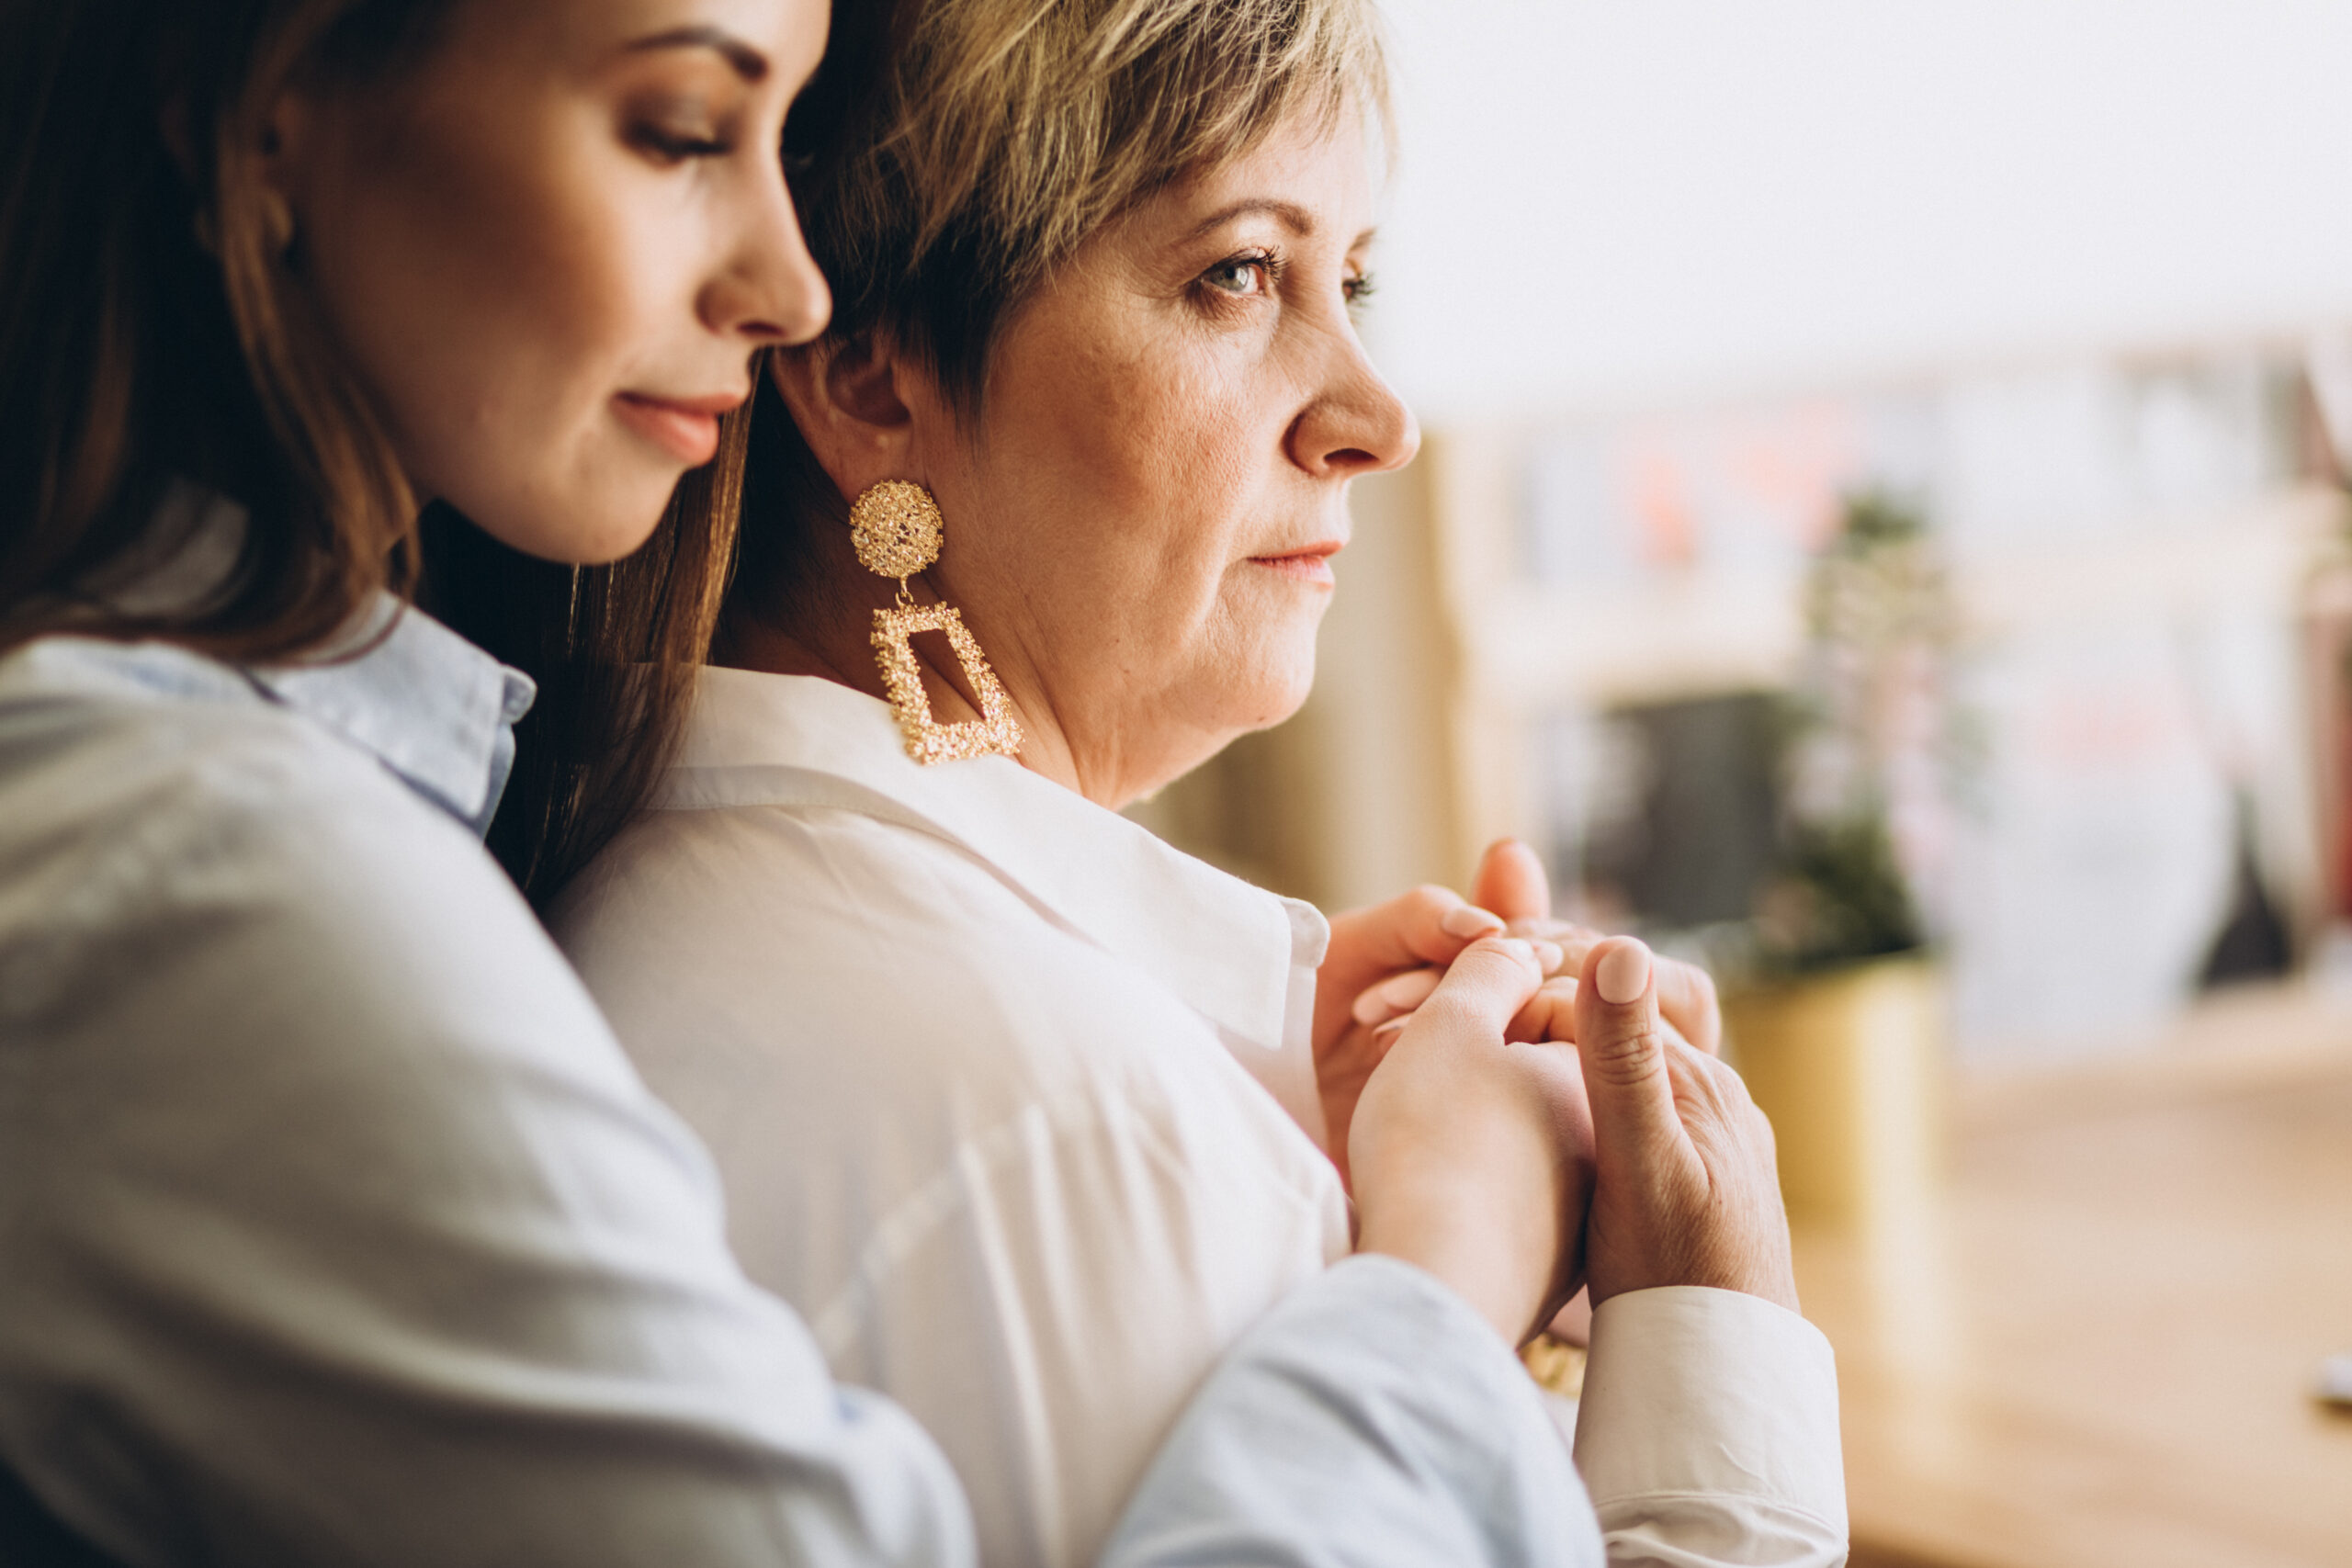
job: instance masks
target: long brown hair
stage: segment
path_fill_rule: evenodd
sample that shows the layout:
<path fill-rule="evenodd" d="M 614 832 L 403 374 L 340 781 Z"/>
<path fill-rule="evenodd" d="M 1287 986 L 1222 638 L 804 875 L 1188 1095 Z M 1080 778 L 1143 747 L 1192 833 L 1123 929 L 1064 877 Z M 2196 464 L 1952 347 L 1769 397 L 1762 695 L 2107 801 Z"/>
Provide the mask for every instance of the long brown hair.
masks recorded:
<path fill-rule="evenodd" d="M 490 849 L 535 905 L 543 907 L 639 809 L 675 750 L 695 676 L 710 648 L 734 562 L 749 410 L 724 418 L 718 457 L 687 475 L 651 539 L 632 555 L 610 565 L 574 568 L 526 557 L 436 506 L 424 520 L 427 572 L 421 601 L 449 626 L 538 681 L 540 697 L 518 728 L 516 764 L 489 835 Z"/>
<path fill-rule="evenodd" d="M 546 694 L 528 720 L 492 846 L 526 890 L 542 896 L 559 885 L 632 813 L 667 759 L 694 671 L 707 649 L 732 556 L 746 415 L 726 422 L 719 461 L 686 479 L 650 546 L 620 564 L 584 570 L 524 558 L 438 507 L 424 520 L 374 412 L 305 308 L 280 236 L 272 236 L 257 167 L 268 108 L 289 85 L 337 87 L 380 82 L 425 57 L 453 0 L 0 0 L 0 650 L 54 629 L 117 638 L 162 637 L 233 660 L 295 658 L 333 636 L 379 589 L 413 592 L 462 633 L 540 678 Z M 243 503 L 250 520 L 234 569 L 203 602 L 138 615 L 118 608 L 114 595 L 181 541 L 155 536 L 168 489 L 186 479 Z"/>
<path fill-rule="evenodd" d="M 260 177 L 266 115 L 289 84 L 359 82 L 399 69 L 428 47 L 447 0 L 0 0 L 0 648 L 63 626 L 93 636 L 167 637 L 226 658 L 293 656 L 331 636 L 380 586 L 403 587 L 415 570 L 414 502 L 378 419 L 293 288 L 283 234 L 273 234 Z M 113 606 L 126 576 L 174 543 L 152 537 L 165 491 L 185 478 L 242 502 L 251 519 L 234 570 L 203 603 L 132 615 Z"/>

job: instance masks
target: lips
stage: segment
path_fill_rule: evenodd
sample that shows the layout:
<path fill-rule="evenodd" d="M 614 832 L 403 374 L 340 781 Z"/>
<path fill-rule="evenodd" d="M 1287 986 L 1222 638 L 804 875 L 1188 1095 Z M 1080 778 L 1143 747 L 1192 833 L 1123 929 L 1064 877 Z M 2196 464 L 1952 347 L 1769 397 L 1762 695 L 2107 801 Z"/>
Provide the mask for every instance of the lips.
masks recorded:
<path fill-rule="evenodd" d="M 719 418 L 745 401 L 745 393 L 721 394 L 700 398 L 671 399 L 639 393 L 619 393 L 614 400 L 616 415 L 627 426 L 691 468 L 710 462 L 718 453 Z"/>
<path fill-rule="evenodd" d="M 1336 581 L 1329 561 L 1343 547 L 1343 541 L 1326 540 L 1291 551 L 1250 558 L 1251 563 L 1304 583 L 1329 586 Z"/>

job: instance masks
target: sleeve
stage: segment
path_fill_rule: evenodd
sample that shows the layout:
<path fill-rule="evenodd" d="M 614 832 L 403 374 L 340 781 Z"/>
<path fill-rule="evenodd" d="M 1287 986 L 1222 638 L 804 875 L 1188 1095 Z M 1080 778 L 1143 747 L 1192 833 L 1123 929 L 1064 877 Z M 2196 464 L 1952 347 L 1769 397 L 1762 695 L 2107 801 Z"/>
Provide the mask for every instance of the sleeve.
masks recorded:
<path fill-rule="evenodd" d="M 1729 1291 L 1679 1287 L 1629 1292 L 1604 1302 L 1596 1313 L 1577 1431 L 1576 1454 L 1606 1540 L 1609 1563 L 1671 1568 L 1834 1568 L 1847 1560 L 1848 1536 L 1834 1355 L 1826 1339 L 1801 1316 L 1759 1298 Z"/>
<path fill-rule="evenodd" d="M 135 1568 L 200 1562 L 510 1568 L 524 1564 L 967 1564 L 974 1555 L 962 1495 L 936 1448 L 889 1402 L 835 1384 L 799 1322 L 741 1277 L 724 1243 L 716 1186 L 699 1148 L 637 1081 L 584 993 L 479 846 L 357 759 L 322 761 L 292 744 L 187 755 L 161 778 L 78 771 L 65 793 L 21 776 L 0 797 L 0 1455 L 60 1519 Z"/>
<path fill-rule="evenodd" d="M 1429 1564 L 1599 1568 L 1603 1552 L 1592 1508 L 1532 1380 L 1481 1318 L 1437 1280 L 1396 1259 L 1359 1255 L 1292 1293 L 1233 1348 L 1189 1408 L 1133 1498 L 1102 1561 L 1102 1568 L 1415 1568 Z"/>

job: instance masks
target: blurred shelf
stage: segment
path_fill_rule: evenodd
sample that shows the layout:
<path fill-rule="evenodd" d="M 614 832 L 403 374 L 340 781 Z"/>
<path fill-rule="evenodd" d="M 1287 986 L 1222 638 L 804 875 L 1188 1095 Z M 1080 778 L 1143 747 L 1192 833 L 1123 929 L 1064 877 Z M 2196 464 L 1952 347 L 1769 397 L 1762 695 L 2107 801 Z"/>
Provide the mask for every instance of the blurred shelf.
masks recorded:
<path fill-rule="evenodd" d="M 1838 1348 L 1856 1568 L 2336 1568 L 2352 1562 L 2352 1419 L 2315 1404 L 2309 1392 L 2323 1357 L 2352 1347 L 2352 998 L 2293 986 L 2231 993 L 2198 1008 L 2163 1042 L 2104 1061 L 1973 1079 L 1958 1087 L 1950 1186 L 1933 1210 L 1872 1241 L 1825 1234 L 1798 1237 L 1804 1305 Z"/>
<path fill-rule="evenodd" d="M 1499 696 L 1525 707 L 1571 700 L 1600 706 L 1781 685 L 1792 674 L 1804 644 L 1799 567 L 1792 559 L 1778 569 L 1662 570 L 1630 581 L 1596 585 L 1532 583 L 1503 569 L 1477 590 L 1479 613 L 1462 616 L 1470 666 Z M 2344 527 L 2345 500 L 2332 488 L 2304 484 L 2218 513 L 2149 519 L 2129 529 L 2054 526 L 1953 562 L 1954 586 L 1967 637 L 1995 637 L 2053 626 L 2080 627 L 2116 618 L 2197 615 L 2240 608 L 2284 615 Z"/>

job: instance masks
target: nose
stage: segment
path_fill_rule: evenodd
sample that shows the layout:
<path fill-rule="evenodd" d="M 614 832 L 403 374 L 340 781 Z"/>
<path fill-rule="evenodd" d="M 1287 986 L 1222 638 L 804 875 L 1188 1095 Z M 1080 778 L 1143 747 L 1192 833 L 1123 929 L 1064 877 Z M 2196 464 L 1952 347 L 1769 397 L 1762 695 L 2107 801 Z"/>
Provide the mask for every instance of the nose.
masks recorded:
<path fill-rule="evenodd" d="M 808 249 L 779 164 L 755 200 L 740 207 L 742 221 L 731 245 L 728 263 L 707 282 L 698 304 L 705 325 L 714 333 L 742 337 L 755 346 L 807 343 L 820 334 L 831 317 L 831 290 Z"/>
<path fill-rule="evenodd" d="M 1335 344 L 1325 384 L 1294 423 L 1288 434 L 1292 460 L 1310 475 L 1343 479 L 1403 468 L 1416 457 L 1421 435 L 1416 416 L 1370 361 L 1351 329 L 1334 333 Z"/>

